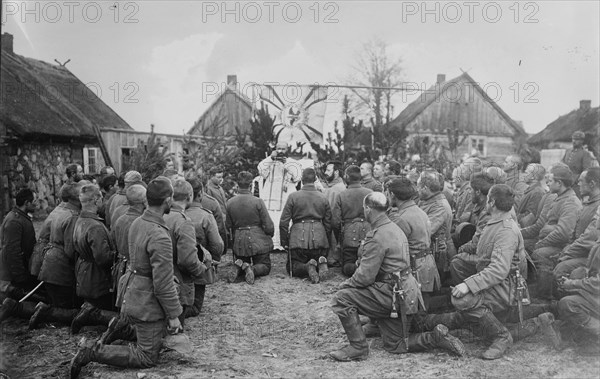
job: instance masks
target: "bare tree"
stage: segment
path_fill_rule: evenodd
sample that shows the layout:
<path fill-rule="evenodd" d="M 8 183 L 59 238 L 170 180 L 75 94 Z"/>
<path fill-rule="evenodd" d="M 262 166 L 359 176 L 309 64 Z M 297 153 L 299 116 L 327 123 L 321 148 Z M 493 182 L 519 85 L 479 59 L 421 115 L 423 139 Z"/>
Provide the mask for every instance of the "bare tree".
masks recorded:
<path fill-rule="evenodd" d="M 395 150 L 393 146 L 403 139 L 403 135 L 390 135 L 390 131 L 385 128 L 393 118 L 393 110 L 392 99 L 399 90 L 391 89 L 400 87 L 402 83 L 402 72 L 401 59 L 391 58 L 387 43 L 378 38 L 374 38 L 362 44 L 362 50 L 353 66 L 354 73 L 349 80 L 351 85 L 369 87 L 367 88 L 351 88 L 355 98 L 356 107 L 353 113 L 364 114 L 370 119 L 373 136 L 373 148 L 381 149 L 384 154 L 391 149 Z"/>

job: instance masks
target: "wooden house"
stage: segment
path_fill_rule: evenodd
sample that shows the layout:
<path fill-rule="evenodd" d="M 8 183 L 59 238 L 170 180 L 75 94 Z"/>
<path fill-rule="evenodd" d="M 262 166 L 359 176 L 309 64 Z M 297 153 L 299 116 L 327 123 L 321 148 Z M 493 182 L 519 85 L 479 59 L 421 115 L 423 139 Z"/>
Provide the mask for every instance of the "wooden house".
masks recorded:
<path fill-rule="evenodd" d="M 591 100 L 581 100 L 579 107 L 566 114 L 559 117 L 548 125 L 545 129 L 529 138 L 528 143 L 539 148 L 560 149 L 565 149 L 572 146 L 571 137 L 572 133 L 576 131 L 581 131 L 585 133 L 586 137 L 584 143 L 597 157 L 600 152 L 599 140 L 600 120 L 600 107 L 591 108 Z"/>
<path fill-rule="evenodd" d="M 193 125 L 187 134 L 192 135 L 210 137 L 236 136 L 238 133 L 249 134 L 251 129 L 250 119 L 252 118 L 253 106 L 252 102 L 249 98 L 239 91 L 236 75 L 228 75 L 226 88 L 218 95 Z"/>
<path fill-rule="evenodd" d="M 448 144 L 447 130 L 457 129 L 460 135 L 466 137 L 461 145 L 456 149 L 457 156 L 476 151 L 478 155 L 492 161 L 502 161 L 509 154 L 515 152 L 518 141 L 525 139 L 527 135 L 520 124 L 507 115 L 486 93 L 482 88 L 468 73 L 465 72 L 452 80 L 446 80 L 443 74 L 438 74 L 436 84 L 422 93 L 419 98 L 411 103 L 390 123 L 390 127 L 406 131 L 410 138 L 425 138 L 438 141 L 442 144 Z"/>
<path fill-rule="evenodd" d="M 56 197 L 64 180 L 66 167 L 71 163 L 80 163 L 86 173 L 95 173 L 105 164 L 99 130 L 106 128 L 123 131 L 133 130 L 129 125 L 71 72 L 63 65 L 52 64 L 15 54 L 13 48 L 13 35 L 4 33 L 1 40 L 1 76 L 2 100 L 0 104 L 0 169 L 2 181 L 0 186 L 1 212 L 7 211 L 12 205 L 11 199 L 20 188 L 28 187 L 37 192 L 43 207 L 54 206 L 57 201 Z"/>

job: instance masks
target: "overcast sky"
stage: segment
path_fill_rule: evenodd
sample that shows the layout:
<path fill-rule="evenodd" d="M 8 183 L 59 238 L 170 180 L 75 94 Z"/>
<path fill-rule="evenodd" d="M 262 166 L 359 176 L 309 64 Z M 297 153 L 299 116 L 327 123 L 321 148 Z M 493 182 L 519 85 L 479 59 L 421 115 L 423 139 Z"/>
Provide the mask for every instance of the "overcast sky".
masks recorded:
<path fill-rule="evenodd" d="M 522 121 L 527 133 L 536 133 L 558 117 L 578 107 L 581 99 L 590 99 L 594 108 L 599 102 L 600 1 L 477 2 L 365 1 L 298 2 L 145 1 L 27 2 L 2 0 L 2 31 L 14 34 L 14 49 L 17 54 L 50 62 L 71 60 L 66 66 L 85 83 L 89 83 L 105 102 L 136 130 L 149 130 L 151 122 L 159 132 L 179 134 L 188 130 L 212 101 L 216 87 L 224 86 L 227 74 L 236 74 L 241 85 L 250 82 L 343 83 L 364 41 L 377 36 L 389 44 L 391 54 L 402 59 L 405 80 L 426 88 L 435 83 L 437 73 L 443 73 L 449 79 L 468 71 L 513 119 Z M 397 115 L 415 96 L 397 96 L 395 110 Z M 340 104 L 333 102 L 328 107 L 327 125 L 339 115 Z"/>

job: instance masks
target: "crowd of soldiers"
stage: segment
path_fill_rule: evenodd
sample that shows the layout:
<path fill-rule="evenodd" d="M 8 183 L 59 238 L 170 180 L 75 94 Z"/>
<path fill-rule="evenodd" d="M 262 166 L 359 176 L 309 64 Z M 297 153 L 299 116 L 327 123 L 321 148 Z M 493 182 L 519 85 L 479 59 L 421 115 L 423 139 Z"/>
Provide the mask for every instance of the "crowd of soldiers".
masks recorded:
<path fill-rule="evenodd" d="M 50 321 L 68 324 L 75 335 L 86 325 L 106 325 L 106 331 L 95 341 L 83 339 L 71 364 L 71 378 L 77 378 L 82 367 L 93 361 L 121 367 L 149 367 L 156 364 L 164 335 L 182 332 L 186 319 L 201 314 L 207 286 L 218 280 L 217 268 L 228 249 L 232 250 L 234 267 L 227 279 L 231 283 L 242 280 L 249 284 L 271 272 L 271 259 L 277 227 L 281 247 L 288 253 L 286 269 L 292 278 L 307 278 L 314 284 L 330 279 L 337 267 L 346 278 L 330 302 L 348 337 L 349 345 L 329 354 L 336 361 L 366 360 L 370 349 L 366 339 L 380 335 L 385 350 L 397 354 L 440 348 L 460 357 L 466 353 L 462 342 L 448 330 L 469 328 L 490 343 L 481 356 L 485 359 L 501 358 L 514 342 L 542 331 L 557 350 L 574 341 L 581 345 L 581 352 L 598 354 L 600 345 L 600 170 L 581 145 L 581 133 L 573 134 L 573 149 L 547 171 L 541 164 L 529 163 L 523 174 L 519 156 L 508 156 L 502 167 L 487 165 L 478 158 L 467 158 L 453 171 L 451 181 L 435 170 L 408 171 L 395 161 L 343 166 L 337 160 L 325 163 L 323 173 L 313 167 L 303 168 L 297 178 L 299 190 L 287 194 L 276 225 L 264 200 L 254 190 L 258 178 L 245 170 L 236 176 L 237 193 L 229 199 L 222 186 L 224 170 L 213 166 L 205 182 L 196 176 L 182 177 L 172 168 L 145 184 L 137 171 L 124 172 L 117 178 L 110 166 L 103 169 L 97 183 L 82 179 L 81 165 L 67 167 L 68 179 L 59 192 L 62 202 L 48 215 L 36 240 L 31 215 L 38 203 L 30 189 L 18 191 L 15 208 L 6 216 L 0 228 L 0 293 L 3 299 L 0 321 L 9 316 L 28 318 L 30 330 Z M 448 299 L 448 307 L 440 306 L 439 297 Z M 111 344 L 117 340 L 133 341 L 127 345 Z M 267 181 L 268 173 L 258 179 Z"/>

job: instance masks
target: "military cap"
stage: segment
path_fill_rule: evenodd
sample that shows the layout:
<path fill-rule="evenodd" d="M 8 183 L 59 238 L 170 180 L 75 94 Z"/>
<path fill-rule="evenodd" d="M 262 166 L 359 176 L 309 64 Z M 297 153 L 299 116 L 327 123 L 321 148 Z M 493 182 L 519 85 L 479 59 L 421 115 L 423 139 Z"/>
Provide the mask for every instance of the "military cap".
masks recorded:
<path fill-rule="evenodd" d="M 146 197 L 149 199 L 158 200 L 163 200 L 173 195 L 173 187 L 170 180 L 163 176 L 159 176 L 150 182 L 147 187 Z"/>
<path fill-rule="evenodd" d="M 142 182 L 142 177 L 140 173 L 136 171 L 129 171 L 125 176 L 124 180 L 126 188 L 134 184 L 141 184 Z"/>
<path fill-rule="evenodd" d="M 462 297 L 458 298 L 454 296 L 451 296 L 451 303 L 457 310 L 461 311 L 465 311 L 469 310 L 474 309 L 481 306 L 483 302 L 482 297 L 480 293 L 476 294 L 470 292 Z"/>
<path fill-rule="evenodd" d="M 550 172 L 553 174 L 553 179 L 558 180 L 572 180 L 573 176 L 572 172 L 568 166 L 560 165 L 556 165 L 552 167 Z"/>
<path fill-rule="evenodd" d="M 505 183 L 507 179 L 507 175 L 501 168 L 492 166 L 493 167 L 488 167 L 484 169 L 484 173 L 487 177 L 491 179 L 497 184 L 501 184 Z"/>
<path fill-rule="evenodd" d="M 144 203 L 146 200 L 146 192 L 147 190 L 142 185 L 136 184 L 130 187 L 126 190 L 126 194 L 127 202 L 131 205 Z"/>
<path fill-rule="evenodd" d="M 173 196 L 174 200 L 179 201 L 187 199 L 191 195 L 193 194 L 193 186 L 182 177 L 178 177 L 172 180 L 173 190 Z"/>
<path fill-rule="evenodd" d="M 581 131 L 576 131 L 572 134 L 571 138 L 574 139 L 578 139 L 582 140 L 585 139 L 585 133 Z"/>

